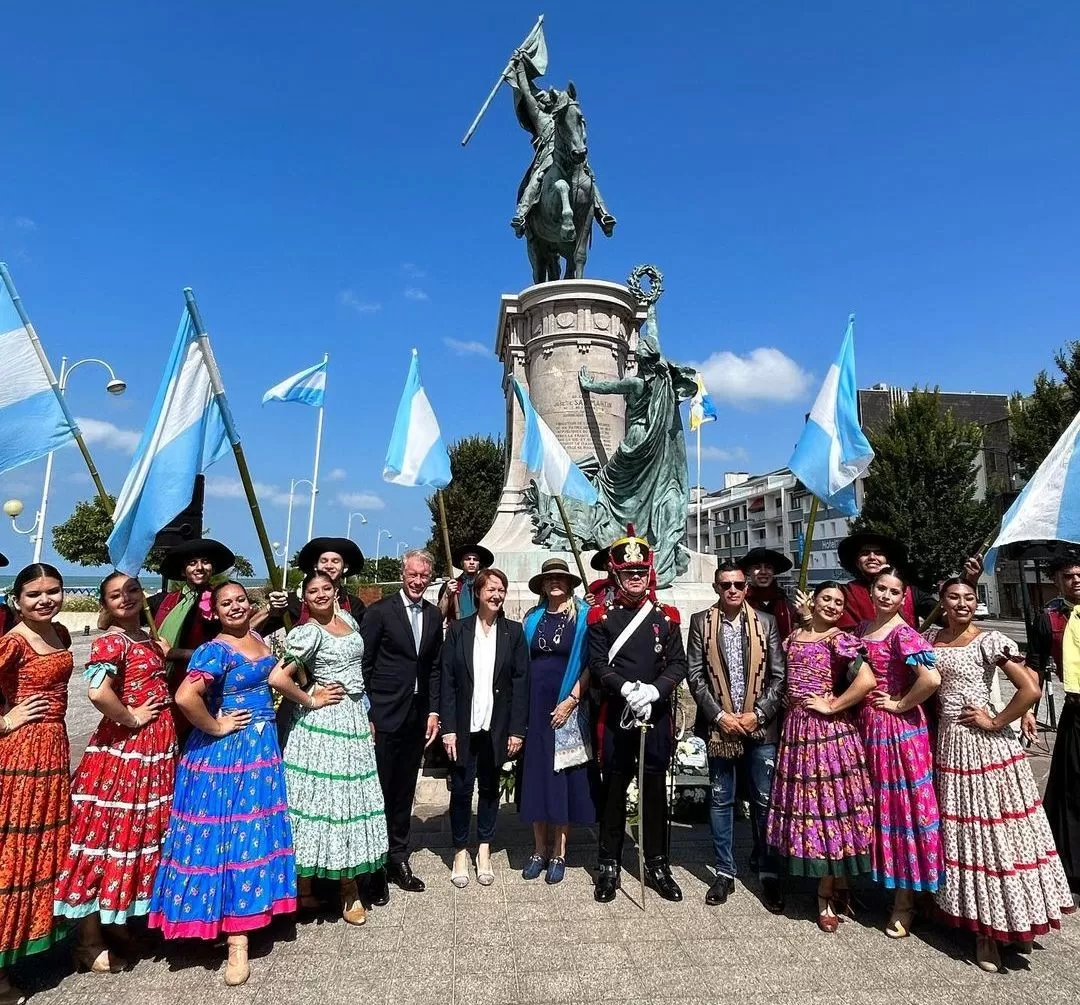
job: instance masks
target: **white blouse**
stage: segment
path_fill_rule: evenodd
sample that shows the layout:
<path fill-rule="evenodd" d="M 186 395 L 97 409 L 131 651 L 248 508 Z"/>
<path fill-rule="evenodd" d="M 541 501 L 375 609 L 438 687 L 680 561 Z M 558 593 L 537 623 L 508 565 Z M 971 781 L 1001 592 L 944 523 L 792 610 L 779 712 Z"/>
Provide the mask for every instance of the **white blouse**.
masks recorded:
<path fill-rule="evenodd" d="M 485 635 L 483 625 L 477 618 L 473 649 L 473 688 L 470 730 L 474 732 L 490 730 L 494 699 L 493 689 L 495 669 L 498 624 L 493 625 L 490 631 Z"/>

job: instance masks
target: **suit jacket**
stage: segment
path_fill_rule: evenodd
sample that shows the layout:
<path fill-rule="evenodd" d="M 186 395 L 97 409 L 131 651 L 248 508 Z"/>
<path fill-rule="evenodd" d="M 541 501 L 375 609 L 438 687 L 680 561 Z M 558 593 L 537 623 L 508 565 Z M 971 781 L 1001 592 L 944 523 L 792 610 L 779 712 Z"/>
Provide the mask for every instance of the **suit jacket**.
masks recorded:
<path fill-rule="evenodd" d="M 493 707 L 490 731 L 497 764 L 505 760 L 509 735 L 525 738 L 528 721 L 529 701 L 529 656 L 522 624 L 501 616 L 493 628 L 497 632 L 495 666 L 493 680 Z M 469 756 L 474 675 L 473 652 L 478 614 L 451 622 L 442 650 L 441 725 L 443 734 L 456 732 L 459 763 Z"/>
<path fill-rule="evenodd" d="M 422 601 L 423 617 L 419 653 L 414 641 L 411 625 L 400 592 L 379 600 L 365 609 L 360 627 L 364 648 L 362 670 L 366 689 L 371 703 L 370 718 L 377 731 L 392 732 L 402 728 L 416 693 L 425 714 L 438 713 L 440 700 L 440 654 L 443 636 L 442 628 L 443 618 L 437 607 L 426 600 Z"/>
<path fill-rule="evenodd" d="M 785 690 L 786 662 L 781 645 L 776 619 L 767 613 L 757 611 L 757 616 L 766 634 L 765 655 L 766 659 L 764 688 L 754 706 L 763 734 L 761 742 L 777 742 L 779 737 L 779 717 Z M 721 712 L 722 707 L 718 696 L 714 693 L 712 680 L 706 663 L 707 657 L 705 633 L 706 610 L 691 615 L 688 636 L 688 686 L 698 707 L 694 733 L 704 739 L 708 739 L 709 729 Z M 748 641 L 744 637 L 743 646 L 744 666 L 748 656 Z M 726 678 L 727 666 L 716 669 Z M 722 647 L 719 653 L 723 659 Z"/>

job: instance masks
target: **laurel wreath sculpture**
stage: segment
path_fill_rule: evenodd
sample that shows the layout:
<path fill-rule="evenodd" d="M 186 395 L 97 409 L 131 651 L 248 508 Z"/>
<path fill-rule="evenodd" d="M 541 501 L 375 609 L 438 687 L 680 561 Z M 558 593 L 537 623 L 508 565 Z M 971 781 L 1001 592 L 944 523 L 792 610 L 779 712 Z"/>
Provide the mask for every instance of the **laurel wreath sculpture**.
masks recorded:
<path fill-rule="evenodd" d="M 663 293 L 663 275 L 657 267 L 647 264 L 642 264 L 633 269 L 627 282 L 627 286 L 630 291 L 640 303 L 646 306 L 651 306 L 655 304 Z M 643 287 L 641 281 L 643 277 L 649 279 L 649 285 L 647 290 Z"/>

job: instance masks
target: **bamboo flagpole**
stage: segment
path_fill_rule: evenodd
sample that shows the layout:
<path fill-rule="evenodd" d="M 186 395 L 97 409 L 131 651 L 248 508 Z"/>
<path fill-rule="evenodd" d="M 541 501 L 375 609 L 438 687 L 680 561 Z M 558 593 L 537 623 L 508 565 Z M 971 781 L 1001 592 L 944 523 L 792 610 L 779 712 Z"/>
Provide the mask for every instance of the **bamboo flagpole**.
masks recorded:
<path fill-rule="evenodd" d="M 583 587 L 587 590 L 589 580 L 583 562 L 579 546 L 571 527 L 564 505 L 561 494 L 555 494 L 554 496 L 563 524 L 582 582 Z"/>
<path fill-rule="evenodd" d="M 318 409 L 317 428 L 311 498 L 309 510 L 308 530 L 307 539 L 312 540 L 317 493 L 324 422 L 324 405 L 320 405 Z M 324 352 L 324 367 L 328 362 L 329 354 Z M 289 556 L 286 556 L 285 564 L 287 565 Z"/>
<path fill-rule="evenodd" d="M 205 327 L 191 288 L 187 286 L 184 290 L 186 307 L 196 331 L 198 345 L 210 377 L 212 392 L 220 410 L 255 526 L 266 565 L 271 586 L 276 590 L 283 589 L 283 583 L 279 576 L 279 570 L 265 526 L 244 452 L 225 394 L 220 374 Z M 284 616 L 286 628 L 291 626 L 287 611 Z"/>
<path fill-rule="evenodd" d="M 806 593 L 810 554 L 814 528 L 820 503 L 816 494 L 812 499 L 810 511 L 804 536 L 803 552 L 801 558 L 799 581 L 799 592 Z"/>
<path fill-rule="evenodd" d="M 107 492 L 82 434 L 72 414 L 35 329 L 15 287 L 6 263 L 0 263 L 0 276 L 31 342 L 36 355 L 49 381 L 51 388 L 70 427 L 75 441 L 86 464 L 100 502 L 107 515 L 111 518 L 114 511 L 113 501 Z M 142 604 L 151 637 L 156 641 L 160 638 L 144 591 Z M 37 533 L 42 533 L 43 527 Z"/>
<path fill-rule="evenodd" d="M 443 547 L 445 553 L 447 573 L 448 579 L 453 579 L 453 560 L 451 556 L 451 550 L 446 513 L 442 489 L 437 489 L 436 494 L 439 517 L 439 523 Z"/>

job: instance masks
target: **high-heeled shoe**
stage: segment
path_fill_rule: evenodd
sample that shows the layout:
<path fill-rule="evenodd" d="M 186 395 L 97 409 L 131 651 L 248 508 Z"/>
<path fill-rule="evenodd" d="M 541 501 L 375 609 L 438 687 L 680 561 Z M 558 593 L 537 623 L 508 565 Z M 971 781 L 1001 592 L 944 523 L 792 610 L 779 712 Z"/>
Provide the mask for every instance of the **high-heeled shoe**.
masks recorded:
<path fill-rule="evenodd" d="M 481 861 L 478 853 L 475 863 L 476 873 L 478 883 L 483 886 L 489 886 L 494 883 L 495 875 L 491 867 L 490 853 L 485 866 L 481 867 Z"/>
<path fill-rule="evenodd" d="M 359 895 L 356 879 L 340 883 L 340 891 L 342 918 L 346 923 L 357 926 L 363 925 L 366 921 L 366 910 Z"/>
<path fill-rule="evenodd" d="M 983 936 L 976 936 L 976 962 L 980 969 L 989 973 L 999 973 L 1001 969 L 1001 961 L 997 941 Z"/>
<path fill-rule="evenodd" d="M 246 943 L 242 944 L 234 943 L 230 937 L 228 945 L 228 960 L 224 975 L 224 983 L 231 987 L 239 986 L 245 983 L 250 977 L 250 968 L 248 958 L 248 947 Z"/>
<path fill-rule="evenodd" d="M 916 912 L 913 906 L 900 909 L 894 908 L 884 932 L 889 938 L 896 939 L 907 938 L 911 933 Z"/>
<path fill-rule="evenodd" d="M 839 919 L 833 911 L 832 899 L 820 896 L 818 896 L 818 906 L 817 925 L 821 931 L 830 934 L 835 933 L 839 926 Z"/>
<path fill-rule="evenodd" d="M 78 972 L 87 971 L 97 974 L 118 973 L 124 969 L 124 961 L 114 954 L 104 945 L 76 945 L 72 951 L 72 960 Z"/>
<path fill-rule="evenodd" d="M 23 1005 L 26 1001 L 26 995 L 22 990 L 13 985 L 8 981 L 5 986 L 0 991 L 0 1005 Z"/>

